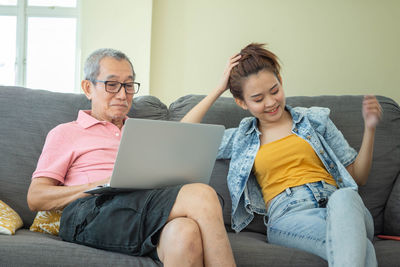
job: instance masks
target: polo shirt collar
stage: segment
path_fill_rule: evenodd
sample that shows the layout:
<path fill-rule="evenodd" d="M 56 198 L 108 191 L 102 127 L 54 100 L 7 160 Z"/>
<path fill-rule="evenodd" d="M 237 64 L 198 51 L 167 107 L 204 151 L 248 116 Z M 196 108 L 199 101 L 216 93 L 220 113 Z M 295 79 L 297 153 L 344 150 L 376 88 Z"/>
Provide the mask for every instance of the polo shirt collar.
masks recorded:
<path fill-rule="evenodd" d="M 106 122 L 104 121 L 100 121 L 95 118 L 92 116 L 91 115 L 91 110 L 80 110 L 78 114 L 77 120 L 76 120 L 78 124 L 82 126 L 85 129 L 97 124 L 103 124 Z M 126 115 L 124 121 L 129 118 Z"/>

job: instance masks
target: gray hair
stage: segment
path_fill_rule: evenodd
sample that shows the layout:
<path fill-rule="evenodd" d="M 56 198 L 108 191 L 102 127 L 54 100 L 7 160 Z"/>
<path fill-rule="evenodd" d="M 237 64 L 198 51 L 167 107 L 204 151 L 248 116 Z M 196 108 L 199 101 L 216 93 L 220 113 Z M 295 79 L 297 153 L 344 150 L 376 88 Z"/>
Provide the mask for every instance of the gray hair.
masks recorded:
<path fill-rule="evenodd" d="M 114 49 L 108 48 L 104 48 L 96 50 L 89 55 L 85 62 L 84 69 L 84 78 L 85 80 L 89 80 L 93 82 L 96 80 L 99 74 L 100 70 L 100 62 L 103 58 L 108 57 L 115 58 L 113 59 L 120 60 L 124 60 L 128 61 L 131 67 L 133 76 L 133 79 L 135 79 L 135 74 L 132 63 L 131 62 L 129 58 L 122 52 Z"/>

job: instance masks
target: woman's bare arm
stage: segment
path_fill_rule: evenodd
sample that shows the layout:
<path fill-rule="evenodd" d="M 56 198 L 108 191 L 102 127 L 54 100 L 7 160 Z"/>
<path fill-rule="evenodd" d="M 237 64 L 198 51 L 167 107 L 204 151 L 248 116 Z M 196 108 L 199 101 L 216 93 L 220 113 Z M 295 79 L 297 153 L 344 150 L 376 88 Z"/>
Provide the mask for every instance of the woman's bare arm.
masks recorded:
<path fill-rule="evenodd" d="M 376 127 L 382 116 L 382 109 L 380 105 L 375 96 L 368 95 L 364 97 L 363 104 L 364 131 L 362 142 L 360 149 L 355 161 L 347 167 L 347 169 L 354 179 L 358 185 L 365 185 L 367 181 L 371 166 L 372 162 L 373 150 L 375 133 Z"/>

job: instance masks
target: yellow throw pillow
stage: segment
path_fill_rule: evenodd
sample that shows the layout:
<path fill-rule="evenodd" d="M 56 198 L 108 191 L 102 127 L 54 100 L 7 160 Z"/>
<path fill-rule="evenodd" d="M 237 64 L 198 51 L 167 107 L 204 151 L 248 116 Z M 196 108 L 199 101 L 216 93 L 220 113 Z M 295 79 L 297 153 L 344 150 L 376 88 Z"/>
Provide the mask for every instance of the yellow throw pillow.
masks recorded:
<path fill-rule="evenodd" d="M 39 211 L 36 216 L 33 223 L 30 228 L 30 231 L 37 232 L 46 233 L 54 235 L 58 235 L 59 232 L 60 220 L 62 214 L 62 210 L 54 210 L 50 211 Z"/>
<path fill-rule="evenodd" d="M 23 226 L 23 224 L 22 220 L 18 214 L 10 207 L 2 201 L 0 199 L 0 234 L 13 235 L 15 234 L 15 231 Z"/>

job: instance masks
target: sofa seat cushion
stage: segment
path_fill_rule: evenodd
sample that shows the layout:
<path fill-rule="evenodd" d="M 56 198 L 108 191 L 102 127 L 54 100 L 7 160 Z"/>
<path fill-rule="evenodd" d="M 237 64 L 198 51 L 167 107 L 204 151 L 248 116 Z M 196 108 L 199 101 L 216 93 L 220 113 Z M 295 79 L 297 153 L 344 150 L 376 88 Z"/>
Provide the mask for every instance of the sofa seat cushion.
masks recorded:
<path fill-rule="evenodd" d="M 15 235 L 11 236 L 0 235 L 0 257 L 2 266 L 85 266 L 150 266 L 162 266 L 161 262 L 157 262 L 148 257 L 138 257 L 112 252 L 97 249 L 63 241 L 59 237 L 42 233 L 32 232 L 26 229 L 22 229 L 17 231 Z"/>
<path fill-rule="evenodd" d="M 253 232 L 246 232 L 234 233 L 228 233 L 228 234 L 237 265 L 238 266 L 274 266 L 278 267 L 317 266 L 328 266 L 327 262 L 321 258 L 317 256 L 297 249 L 287 248 L 267 243 L 265 235 Z M 391 240 L 382 240 L 375 238 L 373 242 L 378 260 L 378 265 L 381 267 L 386 267 L 399 266 L 399 260 L 400 242 Z"/>
<path fill-rule="evenodd" d="M 400 236 L 400 204 L 399 206 L 400 200 L 400 174 L 399 174 L 393 188 L 385 209 L 384 218 L 385 223 L 384 226 L 384 233 L 388 235 L 395 235 Z M 400 158 L 400 152 L 398 157 Z"/>
<path fill-rule="evenodd" d="M 228 233 L 229 238 L 237 265 L 238 266 L 275 266 L 279 267 L 292 266 L 300 266 L 304 267 L 311 266 L 315 267 L 318 266 L 328 266 L 326 261 L 318 256 L 300 250 L 289 248 L 267 243 L 265 235 L 253 232 L 241 232 L 239 233 Z"/>
<path fill-rule="evenodd" d="M 388 267 L 399 266 L 400 264 L 400 258 L 399 254 L 400 250 L 400 241 L 388 240 L 381 240 L 375 237 L 374 241 L 374 245 L 379 267 Z"/>

